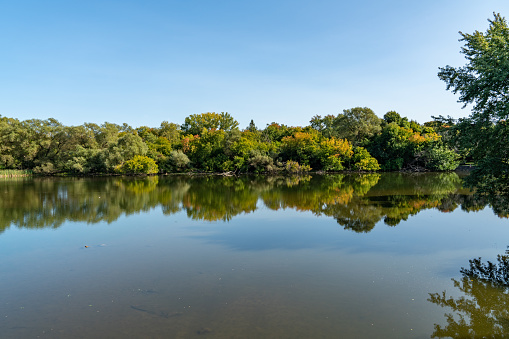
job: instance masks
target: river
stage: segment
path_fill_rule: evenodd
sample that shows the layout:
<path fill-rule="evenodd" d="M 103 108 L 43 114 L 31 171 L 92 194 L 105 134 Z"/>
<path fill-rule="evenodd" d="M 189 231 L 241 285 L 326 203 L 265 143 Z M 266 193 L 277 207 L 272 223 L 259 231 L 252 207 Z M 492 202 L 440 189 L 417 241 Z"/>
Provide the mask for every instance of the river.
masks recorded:
<path fill-rule="evenodd" d="M 415 338 L 444 337 L 495 337 L 509 328 L 509 318 L 505 306 L 509 299 L 505 290 L 459 272 L 475 257 L 495 262 L 509 244 L 509 224 L 505 215 L 497 215 L 488 204 L 461 186 L 462 179 L 455 173 L 404 174 L 400 173 L 311 175 L 293 177 L 263 176 L 222 177 L 214 176 L 174 176 L 135 178 L 25 178 L 0 180 L 0 338 Z"/>

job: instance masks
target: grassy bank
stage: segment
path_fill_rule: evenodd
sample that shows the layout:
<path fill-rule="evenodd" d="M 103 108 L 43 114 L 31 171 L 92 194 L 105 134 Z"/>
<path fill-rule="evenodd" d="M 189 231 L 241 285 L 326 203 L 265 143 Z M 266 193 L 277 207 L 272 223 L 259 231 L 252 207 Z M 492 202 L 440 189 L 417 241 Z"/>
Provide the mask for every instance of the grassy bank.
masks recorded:
<path fill-rule="evenodd" d="M 10 169 L 8 170 L 4 170 L 0 169 L 0 178 L 11 177 L 24 177 L 33 175 L 31 170 L 14 170 Z"/>

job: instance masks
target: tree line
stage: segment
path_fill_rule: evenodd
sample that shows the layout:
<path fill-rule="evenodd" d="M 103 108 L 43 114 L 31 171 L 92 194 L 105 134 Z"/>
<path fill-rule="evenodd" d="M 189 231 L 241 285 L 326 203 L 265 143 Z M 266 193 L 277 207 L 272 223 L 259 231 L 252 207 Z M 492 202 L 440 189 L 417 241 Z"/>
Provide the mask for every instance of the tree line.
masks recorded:
<path fill-rule="evenodd" d="M 114 173 L 125 174 L 147 174 L 195 171 L 204 172 L 251 172 L 258 173 L 324 171 L 367 171 L 422 170 L 443 171 L 455 169 L 461 161 L 471 161 L 478 165 L 467 182 L 481 192 L 495 191 L 499 194 L 509 195 L 509 81 L 509 29 L 505 18 L 495 13 L 486 32 L 460 33 L 464 46 L 461 50 L 468 62 L 462 67 L 445 66 L 439 69 L 438 77 L 447 84 L 447 89 L 459 94 L 459 102 L 473 107 L 469 117 L 456 120 L 439 116 L 421 125 L 393 111 L 387 112 L 381 119 L 368 107 L 355 107 L 338 114 L 312 117 L 308 126 L 292 127 L 274 122 L 261 129 L 257 128 L 253 120 L 246 128 L 240 129 L 237 121 L 230 114 L 212 112 L 189 115 L 181 125 L 164 121 L 158 128 L 142 127 L 134 128 L 128 125 L 86 123 L 80 126 L 65 126 L 54 119 L 40 120 L 34 119 L 22 121 L 0 116 L 0 170 L 32 170 L 36 173 L 47 174 L 63 173 L 82 174 Z"/>
<path fill-rule="evenodd" d="M 402 117 L 394 111 L 386 113 L 380 120 L 370 108 L 356 107 L 337 115 L 314 116 L 306 127 L 292 127 L 274 122 L 261 129 L 257 128 L 253 121 L 245 129 L 240 129 L 238 122 L 229 114 L 212 112 L 189 115 L 182 125 L 165 121 L 157 128 L 144 126 L 133 128 L 127 124 L 119 125 L 106 122 L 101 125 L 88 123 L 78 126 L 66 126 L 54 119 L 41 120 L 35 119 L 21 121 L 14 118 L 0 117 L 0 169 L 32 170 L 36 173 L 45 174 L 67 173 L 72 174 L 146 174 L 186 172 L 293 173 L 313 171 L 365 171 L 413 169 L 423 169 L 436 171 L 453 170 L 458 165 L 459 155 L 445 143 L 434 123 L 420 124 Z"/>

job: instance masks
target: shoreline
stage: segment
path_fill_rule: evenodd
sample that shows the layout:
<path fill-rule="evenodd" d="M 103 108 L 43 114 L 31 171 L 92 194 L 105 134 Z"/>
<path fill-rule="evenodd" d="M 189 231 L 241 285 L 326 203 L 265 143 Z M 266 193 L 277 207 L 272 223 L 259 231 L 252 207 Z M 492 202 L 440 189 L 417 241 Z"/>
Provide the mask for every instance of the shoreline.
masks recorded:
<path fill-rule="evenodd" d="M 0 174 L 0 178 L 12 178 L 35 177 L 73 177 L 77 178 L 84 177 L 140 177 L 163 176 L 176 176 L 180 175 L 191 176 L 228 176 L 251 175 L 284 175 L 289 176 L 315 174 L 323 175 L 330 174 L 366 174 L 389 173 L 416 173 L 441 173 L 454 172 L 464 174 L 468 174 L 474 170 L 477 166 L 469 165 L 464 165 L 462 166 L 458 166 L 455 170 L 447 171 L 422 171 L 418 170 L 380 171 L 319 171 L 295 172 L 296 173 L 280 171 L 259 173 L 245 172 L 192 172 L 179 172 L 167 173 L 145 174 L 128 174 L 106 173 L 83 174 L 61 173 L 48 174 L 32 173 L 24 173 Z"/>

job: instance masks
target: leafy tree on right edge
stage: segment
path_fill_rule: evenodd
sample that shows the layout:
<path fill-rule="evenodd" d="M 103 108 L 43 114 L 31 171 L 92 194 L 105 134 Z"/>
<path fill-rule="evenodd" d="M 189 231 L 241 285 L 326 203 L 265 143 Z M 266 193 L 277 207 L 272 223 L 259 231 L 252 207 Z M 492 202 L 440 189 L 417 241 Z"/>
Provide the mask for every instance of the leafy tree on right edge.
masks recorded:
<path fill-rule="evenodd" d="M 504 195 L 509 193 L 509 127 L 507 119 L 509 115 L 509 28 L 505 19 L 499 14 L 494 14 L 494 18 L 489 20 L 489 27 L 485 33 L 476 31 L 472 34 L 460 33 L 461 39 L 465 44 L 461 51 L 467 60 L 467 64 L 462 67 L 454 67 L 448 66 L 441 68 L 438 74 L 439 78 L 446 82 L 448 90 L 459 94 L 459 102 L 472 105 L 472 114 L 467 118 L 460 119 L 456 126 L 458 147 L 468 150 L 477 167 L 467 179 L 467 184 L 482 193 L 496 193 L 496 195 Z"/>

